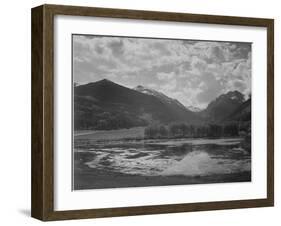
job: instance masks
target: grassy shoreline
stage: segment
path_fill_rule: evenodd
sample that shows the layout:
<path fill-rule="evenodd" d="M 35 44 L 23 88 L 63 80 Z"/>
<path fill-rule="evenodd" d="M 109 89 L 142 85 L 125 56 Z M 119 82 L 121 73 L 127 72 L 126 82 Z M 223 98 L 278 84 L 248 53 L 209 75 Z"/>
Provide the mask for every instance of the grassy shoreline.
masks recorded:
<path fill-rule="evenodd" d="M 224 137 L 190 137 L 186 136 L 176 137 L 167 137 L 149 138 L 144 136 L 144 133 L 145 127 L 134 127 L 129 129 L 107 130 L 89 130 L 75 131 L 74 134 L 74 140 L 89 140 L 93 142 L 100 141 L 116 141 L 120 140 L 124 141 L 129 140 L 155 140 L 180 139 L 212 139 L 233 138 L 244 138 L 242 137 L 237 136 L 231 137 L 226 136 Z"/>

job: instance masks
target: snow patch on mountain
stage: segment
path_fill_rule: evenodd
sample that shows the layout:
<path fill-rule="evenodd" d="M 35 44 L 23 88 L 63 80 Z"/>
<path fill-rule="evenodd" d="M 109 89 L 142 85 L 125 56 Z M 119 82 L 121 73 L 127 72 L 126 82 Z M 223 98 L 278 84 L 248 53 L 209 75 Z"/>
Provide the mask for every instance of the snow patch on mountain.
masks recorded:
<path fill-rule="evenodd" d="M 173 103 L 178 105 L 179 106 L 184 109 L 186 109 L 187 108 L 183 105 L 176 99 L 171 98 L 160 92 L 153 89 L 148 88 L 140 85 L 139 85 L 133 89 L 137 91 L 145 94 L 154 96 L 161 100 L 163 102 Z"/>

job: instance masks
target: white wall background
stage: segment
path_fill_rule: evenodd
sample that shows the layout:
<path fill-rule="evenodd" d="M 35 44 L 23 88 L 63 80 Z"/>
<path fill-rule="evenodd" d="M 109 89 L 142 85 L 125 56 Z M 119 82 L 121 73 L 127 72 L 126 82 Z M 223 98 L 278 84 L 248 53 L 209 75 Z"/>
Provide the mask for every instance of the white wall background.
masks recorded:
<path fill-rule="evenodd" d="M 0 91 L 0 140 L 1 144 L 0 173 L 1 182 L 0 189 L 0 224 L 5 226 L 12 225 L 42 225 L 43 223 L 29 217 L 30 213 L 30 139 L 30 92 L 31 88 L 30 83 L 30 8 L 45 3 L 120 8 L 168 11 L 208 14 L 275 18 L 275 129 L 275 175 L 276 180 L 275 191 L 276 199 L 274 208 L 265 208 L 230 210 L 189 213 L 111 218 L 103 219 L 54 222 L 47 224 L 56 225 L 123 225 L 176 225 L 213 225 L 218 226 L 225 225 L 229 226 L 246 225 L 280 225 L 281 220 L 279 216 L 281 212 L 281 183 L 280 176 L 281 168 L 280 153 L 281 143 L 277 136 L 281 134 L 281 124 L 279 116 L 281 112 L 280 98 L 281 94 L 280 68 L 281 41 L 281 17 L 280 10 L 281 2 L 274 0 L 255 1 L 235 0 L 142 0 L 137 1 L 123 0 L 88 0 L 73 0 L 25 1 L 16 1 L 10 0 L 1 2 L 0 13 L 0 26 L 1 30 L 0 39 L 0 80 L 1 84 Z"/>

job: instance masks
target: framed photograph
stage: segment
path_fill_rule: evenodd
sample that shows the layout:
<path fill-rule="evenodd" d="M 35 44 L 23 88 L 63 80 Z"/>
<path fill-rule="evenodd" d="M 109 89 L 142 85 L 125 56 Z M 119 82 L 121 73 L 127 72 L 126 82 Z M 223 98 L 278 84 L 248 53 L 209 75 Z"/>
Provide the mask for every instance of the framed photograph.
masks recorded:
<path fill-rule="evenodd" d="M 53 5 L 43 5 L 32 9 L 32 216 L 43 221 L 196 211 L 273 206 L 274 200 L 274 20 L 269 19 L 190 14 Z"/>

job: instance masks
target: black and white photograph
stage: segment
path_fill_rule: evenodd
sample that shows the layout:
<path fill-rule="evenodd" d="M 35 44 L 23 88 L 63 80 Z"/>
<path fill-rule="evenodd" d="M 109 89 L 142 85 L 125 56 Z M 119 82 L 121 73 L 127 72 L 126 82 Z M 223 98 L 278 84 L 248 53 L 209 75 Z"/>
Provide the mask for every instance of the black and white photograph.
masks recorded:
<path fill-rule="evenodd" d="M 251 60 L 252 44 L 248 42 L 240 42 L 205 40 L 171 39 L 135 37 L 107 36 L 83 34 L 72 34 L 72 106 L 73 176 L 73 190 L 136 187 L 242 182 L 251 182 Z"/>

